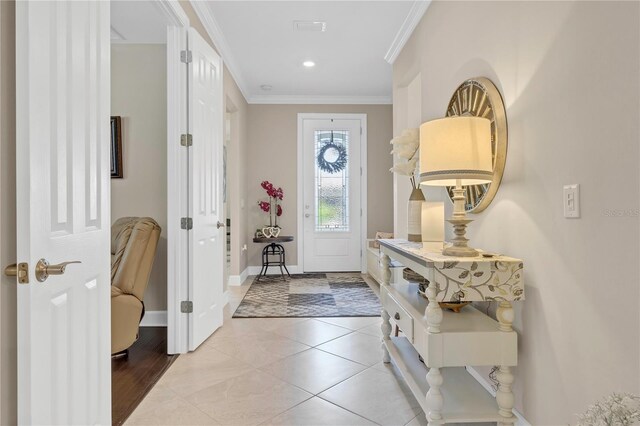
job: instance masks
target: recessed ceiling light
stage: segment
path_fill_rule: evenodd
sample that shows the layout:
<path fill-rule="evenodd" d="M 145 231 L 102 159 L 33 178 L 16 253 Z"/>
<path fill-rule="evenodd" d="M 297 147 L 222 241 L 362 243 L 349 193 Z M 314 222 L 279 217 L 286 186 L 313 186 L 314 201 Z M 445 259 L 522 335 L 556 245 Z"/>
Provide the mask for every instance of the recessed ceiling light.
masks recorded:
<path fill-rule="evenodd" d="M 272 90 L 272 86 L 270 85 L 264 84 L 259 87 L 264 91 L 268 91 Z"/>
<path fill-rule="evenodd" d="M 303 62 L 303 66 L 304 66 L 308 68 L 310 68 L 315 66 L 315 62 L 311 61 L 305 61 Z"/>

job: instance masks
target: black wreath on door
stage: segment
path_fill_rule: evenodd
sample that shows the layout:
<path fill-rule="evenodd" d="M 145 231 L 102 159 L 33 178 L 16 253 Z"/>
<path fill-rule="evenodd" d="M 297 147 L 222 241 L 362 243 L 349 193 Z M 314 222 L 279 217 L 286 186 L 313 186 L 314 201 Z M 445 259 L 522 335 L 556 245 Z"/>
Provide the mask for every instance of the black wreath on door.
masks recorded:
<path fill-rule="evenodd" d="M 348 162 L 348 158 L 346 149 L 343 145 L 339 145 L 331 141 L 324 145 L 319 151 L 317 157 L 317 164 L 320 169 L 328 173 L 333 174 L 344 170 Z M 327 159 L 327 155 L 333 151 L 334 153 L 334 160 Z"/>

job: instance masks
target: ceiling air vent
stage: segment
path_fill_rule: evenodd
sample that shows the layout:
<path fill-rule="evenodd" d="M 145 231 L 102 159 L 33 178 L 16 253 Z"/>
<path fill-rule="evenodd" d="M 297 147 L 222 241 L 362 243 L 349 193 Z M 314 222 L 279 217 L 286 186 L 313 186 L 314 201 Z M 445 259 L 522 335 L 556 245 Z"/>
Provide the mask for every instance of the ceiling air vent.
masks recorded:
<path fill-rule="evenodd" d="M 307 32 L 326 32 L 326 22 L 318 21 L 294 21 L 294 31 Z"/>

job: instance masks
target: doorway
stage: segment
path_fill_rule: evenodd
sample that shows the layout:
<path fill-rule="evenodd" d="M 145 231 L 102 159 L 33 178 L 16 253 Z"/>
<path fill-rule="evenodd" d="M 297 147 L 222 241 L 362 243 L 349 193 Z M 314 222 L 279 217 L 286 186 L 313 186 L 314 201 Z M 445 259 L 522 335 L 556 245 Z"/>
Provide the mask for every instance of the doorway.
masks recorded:
<path fill-rule="evenodd" d="M 111 352 L 121 352 L 111 358 L 111 394 L 112 424 L 121 425 L 135 409 L 149 390 L 160 378 L 176 357 L 167 354 L 167 255 L 169 248 L 167 210 L 168 201 L 167 144 L 168 139 L 167 62 L 167 27 L 172 22 L 151 2 L 110 2 L 111 63 L 110 72 L 111 117 L 116 126 L 111 131 L 118 134 L 117 155 L 112 151 L 112 157 L 119 160 L 110 180 L 111 238 L 118 243 L 112 245 Z M 129 268 L 137 268 L 137 274 L 124 280 L 117 274 Z M 159 228 L 158 236 L 146 232 L 154 222 Z M 114 246 L 126 247 L 119 258 L 114 252 Z M 112 295 L 123 286 L 131 286 L 122 294 Z M 139 261 L 143 256 L 153 258 L 153 263 Z M 127 238 L 128 228 L 139 237 Z M 150 218 L 138 221 L 125 218 Z M 148 237 L 149 244 L 141 244 Z"/>
<path fill-rule="evenodd" d="M 299 245 L 299 257 L 304 272 L 345 272 L 364 271 L 363 252 L 366 224 L 366 114 L 298 114 L 298 191 L 299 233 L 302 241 Z"/>

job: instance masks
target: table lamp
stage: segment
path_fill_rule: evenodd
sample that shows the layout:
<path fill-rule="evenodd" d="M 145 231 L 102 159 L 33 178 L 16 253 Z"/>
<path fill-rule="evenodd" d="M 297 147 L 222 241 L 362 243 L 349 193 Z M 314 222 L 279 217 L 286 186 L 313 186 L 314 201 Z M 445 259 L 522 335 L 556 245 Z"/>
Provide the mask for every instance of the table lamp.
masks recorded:
<path fill-rule="evenodd" d="M 478 251 L 468 246 L 468 240 L 465 236 L 467 224 L 473 221 L 466 216 L 464 186 L 482 184 L 491 182 L 493 176 L 490 120 L 484 118 L 471 116 L 454 116 L 423 123 L 420 128 L 420 179 L 422 185 L 445 186 L 455 186 L 453 193 L 454 208 L 452 218 L 447 220 L 454 228 L 455 237 L 451 245 L 443 250 L 443 255 L 463 257 L 474 257 L 478 255 Z"/>

